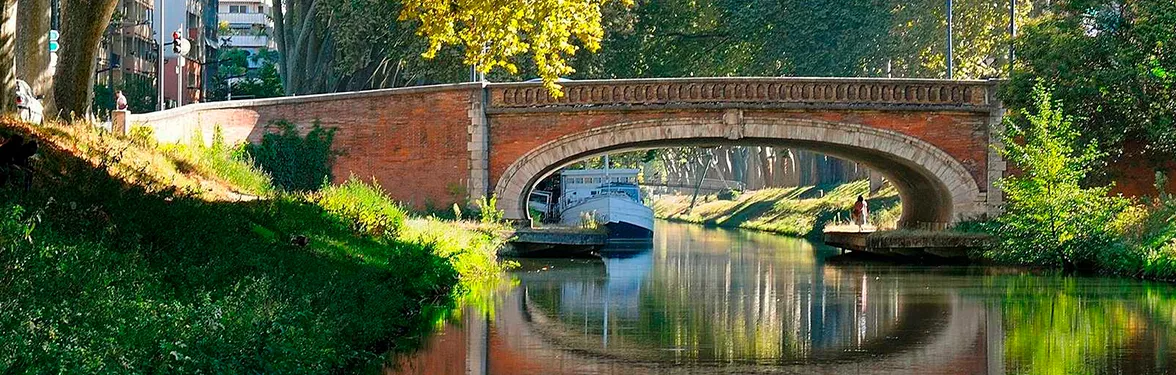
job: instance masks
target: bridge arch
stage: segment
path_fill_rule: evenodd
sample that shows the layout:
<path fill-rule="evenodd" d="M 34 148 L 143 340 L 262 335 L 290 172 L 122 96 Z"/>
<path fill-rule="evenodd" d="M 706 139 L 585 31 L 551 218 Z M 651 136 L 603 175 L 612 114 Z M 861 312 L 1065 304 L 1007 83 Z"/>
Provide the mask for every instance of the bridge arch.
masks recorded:
<path fill-rule="evenodd" d="M 786 118 L 744 117 L 741 110 L 728 110 L 721 119 L 670 118 L 617 123 L 561 136 L 527 152 L 510 164 L 493 188 L 507 219 L 527 221 L 527 195 L 541 180 L 558 170 L 579 160 L 606 152 L 681 146 L 755 145 L 802 148 L 861 163 L 883 174 L 899 191 L 903 208 L 900 226 L 943 225 L 984 213 L 985 198 L 976 180 L 961 163 L 946 152 L 927 142 L 898 132 L 852 123 Z"/>

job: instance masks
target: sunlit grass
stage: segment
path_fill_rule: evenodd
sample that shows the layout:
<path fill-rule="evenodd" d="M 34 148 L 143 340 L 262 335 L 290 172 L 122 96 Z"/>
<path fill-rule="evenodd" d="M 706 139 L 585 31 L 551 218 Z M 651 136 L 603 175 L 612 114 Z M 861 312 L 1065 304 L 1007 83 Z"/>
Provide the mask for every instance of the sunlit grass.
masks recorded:
<path fill-rule="evenodd" d="M 699 196 L 694 210 L 689 210 L 691 195 L 660 196 L 654 203 L 655 213 L 659 218 L 718 226 L 760 230 L 795 236 L 806 236 L 819 234 L 823 228 L 831 223 L 848 223 L 850 211 L 858 195 L 867 197 L 872 218 L 871 223 L 892 226 L 898 216 L 898 197 L 895 189 L 887 187 L 873 195 L 869 194 L 869 181 L 862 180 L 834 186 L 782 188 L 773 188 L 746 192 L 731 200 L 722 200 L 713 195 Z"/>
<path fill-rule="evenodd" d="M 337 215 L 304 194 L 268 192 L 265 176 L 225 146 L 160 146 L 141 138 L 110 135 L 87 124 L 26 125 L 3 121 L 0 132 L 24 134 L 41 142 L 31 190 L 0 186 L 0 291 L 0 367 L 31 373 L 306 373 L 349 372 L 381 363 L 385 351 L 411 348 L 435 322 L 435 313 L 449 306 L 468 284 L 502 271 L 494 253 L 501 241 L 496 231 L 431 219 L 410 219 L 401 231 L 356 231 L 351 216 Z M 340 189 L 333 199 L 348 202 L 361 190 L 371 199 L 371 186 L 360 189 Z M 366 207 L 355 210 L 362 216 L 386 212 Z M 242 201 L 242 193 L 256 194 L 262 199 Z"/>

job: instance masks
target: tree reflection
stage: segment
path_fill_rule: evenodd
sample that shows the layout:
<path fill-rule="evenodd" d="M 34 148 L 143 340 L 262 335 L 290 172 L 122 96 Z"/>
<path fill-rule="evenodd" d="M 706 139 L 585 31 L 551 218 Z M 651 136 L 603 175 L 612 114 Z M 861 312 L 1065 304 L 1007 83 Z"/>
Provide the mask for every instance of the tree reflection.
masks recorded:
<path fill-rule="evenodd" d="M 1142 285 L 1132 280 L 1063 278 L 1032 276 L 997 278 L 991 285 L 1006 290 L 1000 302 L 1005 330 L 1004 357 L 1010 372 L 1038 374 L 1115 373 L 1165 373 L 1176 369 L 1170 350 L 1173 346 L 1173 318 L 1176 314 L 1176 302 L 1170 285 Z"/>

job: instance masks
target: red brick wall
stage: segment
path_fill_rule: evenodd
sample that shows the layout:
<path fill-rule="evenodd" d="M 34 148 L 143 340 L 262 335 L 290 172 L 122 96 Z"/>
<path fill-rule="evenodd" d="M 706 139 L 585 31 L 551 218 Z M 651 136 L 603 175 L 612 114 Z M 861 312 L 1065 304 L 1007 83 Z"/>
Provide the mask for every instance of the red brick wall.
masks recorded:
<path fill-rule="evenodd" d="M 1124 146 L 1124 154 L 1119 158 L 1108 163 L 1109 176 L 1115 183 L 1111 193 L 1120 193 L 1126 196 L 1137 197 L 1149 196 L 1154 197 L 1158 194 L 1154 185 L 1156 170 L 1164 171 L 1169 180 L 1165 190 L 1176 195 L 1176 160 L 1156 160 L 1143 154 L 1143 145 L 1130 143 Z"/>
<path fill-rule="evenodd" d="M 341 153 L 333 166 L 334 182 L 342 182 L 352 175 L 369 181 L 373 178 L 395 199 L 406 203 L 416 209 L 423 209 L 428 202 L 443 209 L 464 198 L 451 192 L 463 192 L 469 177 L 467 148 L 470 104 L 481 92 L 475 88 L 459 87 L 442 90 L 428 90 L 379 95 L 354 95 L 326 100 L 285 98 L 237 108 L 224 108 L 192 106 L 192 111 L 177 110 L 164 116 L 149 114 L 130 119 L 131 125 L 148 119 L 161 141 L 178 141 L 187 139 L 199 129 L 207 141 L 211 139 L 214 127 L 219 126 L 228 142 L 259 142 L 271 121 L 286 120 L 298 125 L 298 129 L 305 134 L 316 120 L 323 126 L 337 128 L 333 148 Z"/>
<path fill-rule="evenodd" d="M 982 190 L 987 185 L 987 168 L 988 134 L 986 130 L 987 113 L 890 111 L 805 111 L 747 110 L 744 117 L 809 119 L 858 124 L 895 131 L 926 141 L 953 156 L 973 175 Z M 512 163 L 528 151 L 564 135 L 606 125 L 643 120 L 677 118 L 710 118 L 721 122 L 722 111 L 695 110 L 691 111 L 620 111 L 589 113 L 556 112 L 521 114 L 516 113 L 491 115 L 491 156 L 490 167 L 491 183 L 496 183 L 498 179 Z"/>

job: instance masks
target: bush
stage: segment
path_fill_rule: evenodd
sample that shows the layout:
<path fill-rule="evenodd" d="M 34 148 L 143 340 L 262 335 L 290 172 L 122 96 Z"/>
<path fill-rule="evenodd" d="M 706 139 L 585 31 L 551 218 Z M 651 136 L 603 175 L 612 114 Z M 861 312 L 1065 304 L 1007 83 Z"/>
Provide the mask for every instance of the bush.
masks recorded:
<path fill-rule="evenodd" d="M 275 121 L 268 126 L 278 128 L 279 132 L 266 132 L 260 144 L 247 146 L 246 153 L 258 167 L 270 174 L 275 185 L 287 191 L 314 191 L 324 186 L 322 182 L 334 180 L 331 171 L 335 155 L 332 149 L 335 129 L 322 128 L 316 120 L 312 128 L 305 136 L 300 135 L 294 124 L 286 121 Z"/>
<path fill-rule="evenodd" d="M 1039 84 L 1035 91 L 1037 106 L 1035 113 L 1028 114 L 1025 121 L 1006 120 L 1002 140 L 1006 146 L 1001 152 L 1011 162 L 1022 170 L 1022 174 L 1003 179 L 998 183 L 1008 198 L 1005 213 L 997 219 L 999 244 L 986 255 L 999 261 L 1060 267 L 1069 270 L 1077 268 L 1095 268 L 1100 253 L 1115 244 L 1118 237 L 1111 225 L 1130 203 L 1125 198 L 1108 196 L 1109 186 L 1085 188 L 1080 185 L 1100 155 L 1094 144 L 1078 145 L 1078 133 L 1072 126 L 1071 118 L 1064 115 L 1060 104 L 1054 102 L 1045 86 Z"/>
<path fill-rule="evenodd" d="M 276 194 L 269 199 L 241 202 L 208 201 L 199 191 L 189 192 L 169 184 L 175 180 L 201 174 L 199 168 L 163 169 L 167 156 L 85 128 L 79 127 L 34 127 L 18 123 L 20 131 L 41 141 L 40 166 L 33 190 L 0 187 L 0 342 L 0 373 L 242 373 L 352 373 L 377 371 L 392 351 L 410 350 L 435 326 L 441 310 L 449 307 L 468 275 L 496 275 L 501 269 L 494 263 L 498 239 L 489 234 L 438 221 L 421 230 L 402 230 L 399 237 L 354 236 L 350 222 L 308 200 L 312 195 Z M 214 147 L 232 153 L 219 139 Z M 300 245 L 290 240 L 300 236 L 308 240 Z M 154 161 L 144 167 L 129 161 Z"/>
<path fill-rule="evenodd" d="M 211 145 L 205 145 L 203 135 L 198 131 L 193 134 L 188 144 L 175 144 L 163 146 L 161 150 L 177 159 L 185 161 L 202 174 L 214 176 L 230 185 L 236 189 L 247 193 L 259 195 L 270 195 L 274 189 L 270 176 L 264 171 L 254 166 L 250 158 L 244 151 L 246 145 L 229 146 L 225 141 L 221 128 L 217 126 L 214 131 Z M 132 142 L 139 138 L 133 137 L 147 137 L 151 128 L 146 128 L 137 135 L 133 135 Z"/>
<path fill-rule="evenodd" d="M 731 189 L 723 189 L 716 194 L 716 198 L 720 200 L 730 201 L 738 198 L 741 192 L 739 190 Z"/>
<path fill-rule="evenodd" d="M 497 208 L 497 200 L 496 196 L 492 196 L 488 197 L 484 196 L 476 202 L 478 212 L 480 216 L 480 221 L 484 224 L 497 224 L 502 222 L 504 217 L 504 211 Z"/>
<path fill-rule="evenodd" d="M 395 237 L 403 226 L 406 218 L 405 210 L 390 199 L 376 181 L 368 184 L 352 176 L 344 184 L 327 187 L 318 192 L 311 195 L 311 199 L 318 205 L 328 212 L 350 225 L 355 232 L 369 235 Z"/>

